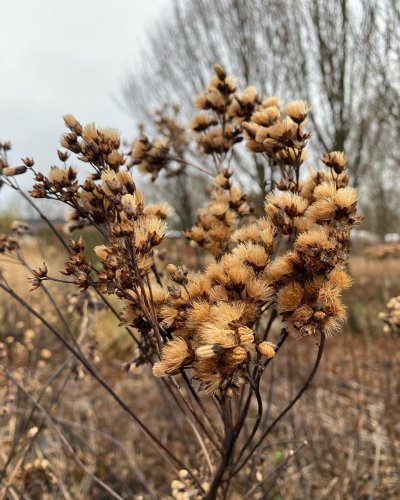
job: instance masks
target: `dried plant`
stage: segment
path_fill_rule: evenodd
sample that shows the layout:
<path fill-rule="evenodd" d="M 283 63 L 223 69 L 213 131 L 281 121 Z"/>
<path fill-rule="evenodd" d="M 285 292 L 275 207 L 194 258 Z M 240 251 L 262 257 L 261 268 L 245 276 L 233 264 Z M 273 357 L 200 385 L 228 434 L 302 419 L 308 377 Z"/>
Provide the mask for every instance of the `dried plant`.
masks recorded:
<path fill-rule="evenodd" d="M 363 252 L 366 257 L 377 259 L 394 258 L 398 258 L 400 255 L 400 243 L 396 242 L 388 243 L 373 246 L 369 247 Z"/>
<path fill-rule="evenodd" d="M 0 288 L 24 306 L 45 325 L 128 414 L 175 469 L 177 474 L 171 485 L 174 498 L 227 498 L 231 492 L 241 493 L 243 477 L 256 477 L 262 464 L 265 439 L 307 389 L 319 366 L 326 337 L 337 331 L 347 315 L 340 294 L 352 284 L 347 269 L 350 231 L 359 221 L 356 190 L 350 186 L 345 154 L 335 151 L 321 156 L 326 169 L 311 170 L 307 176 L 302 172 L 311 133 L 307 130 L 308 104 L 298 99 L 281 108 L 277 97 L 262 99 L 253 86 L 238 94 L 236 81 L 216 64 L 214 77 L 196 100 L 198 111 L 187 131 L 160 113 L 159 126 L 163 139 L 150 140 L 143 132 L 127 156 L 122 152 L 119 135 L 114 129 L 101 129 L 92 124 L 83 126 L 71 114 L 64 117 L 68 131 L 61 138 L 62 151 L 57 152 L 63 167 L 53 166 L 47 175 L 37 170 L 32 159 L 25 159 L 22 166 L 10 167 L 3 153 L 0 173 L 3 183 L 26 197 L 42 218 L 46 218 L 32 199 L 53 199 L 68 206 L 66 232 L 91 226 L 102 236 L 104 244 L 95 247 L 97 263 L 87 259 L 84 239 L 67 241 L 47 220 L 68 255 L 60 278 L 52 275 L 47 264 L 33 270 L 30 279 L 33 292 L 49 283 L 76 287 L 87 297 L 85 309 L 101 303 L 115 314 L 136 345 L 136 356 L 125 368 L 147 364 L 165 392 L 176 402 L 176 410 L 189 418 L 201 454 L 190 452 L 187 459 L 178 456 L 114 390 L 93 364 L 93 357 L 83 351 L 75 341 L 62 334 L 9 285 L 1 273 Z M 155 181 L 162 172 L 175 177 L 191 167 L 213 179 L 207 204 L 199 210 L 197 219 L 185 234 L 191 244 L 202 248 L 208 257 L 201 269 L 191 270 L 176 259 L 159 258 L 157 250 L 167 234 L 171 210 L 166 203 L 147 204 L 131 175 L 137 168 Z M 263 395 L 265 377 L 288 336 L 300 339 L 316 335 L 319 347 L 308 378 L 286 406 L 271 419 L 268 399 Z M 270 191 L 265 200 L 264 214 L 257 214 L 248 196 L 236 183 L 231 161 L 239 142 L 270 169 Z M 0 253 L 24 265 L 17 235 L 24 233 L 24 225 L 14 224 L 12 235 L 1 235 Z M 28 198 L 19 188 L 15 176 L 30 171 L 36 180 Z M 193 164 L 185 155 L 191 138 L 206 159 L 207 166 Z M 69 162 L 71 154 L 91 167 L 91 173 L 82 181 Z M 267 476 L 279 476 L 289 459 Z M 82 302 L 76 292 L 71 298 L 73 306 Z M 250 418 L 254 402 L 256 418 Z"/>
<path fill-rule="evenodd" d="M 379 319 L 384 322 L 383 332 L 386 334 L 390 334 L 395 337 L 398 337 L 400 333 L 400 296 L 396 296 L 391 298 L 386 305 L 386 312 L 379 313 Z M 368 258 L 377 259 L 397 259 L 400 254 L 400 243 L 395 242 L 378 245 L 375 245 L 368 248 L 364 251 L 364 255 Z"/>
<path fill-rule="evenodd" d="M 380 313 L 379 317 L 385 324 L 384 329 L 384 333 L 389 333 L 398 336 L 400 333 L 400 297 L 392 297 L 387 304 L 387 313 Z"/>

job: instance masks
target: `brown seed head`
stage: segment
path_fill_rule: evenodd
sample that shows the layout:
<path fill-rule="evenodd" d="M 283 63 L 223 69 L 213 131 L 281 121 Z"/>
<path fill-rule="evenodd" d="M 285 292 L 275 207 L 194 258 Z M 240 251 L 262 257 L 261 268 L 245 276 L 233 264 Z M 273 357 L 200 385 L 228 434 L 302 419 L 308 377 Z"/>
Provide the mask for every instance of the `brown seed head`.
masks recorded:
<path fill-rule="evenodd" d="M 215 64 L 214 66 L 214 70 L 216 74 L 221 81 L 224 81 L 227 75 L 226 74 L 226 73 L 220 64 Z"/>
<path fill-rule="evenodd" d="M 308 114 L 310 110 L 308 103 L 302 100 L 296 100 L 289 103 L 285 105 L 285 112 L 292 120 L 298 124 L 302 123 L 306 119 Z"/>
<path fill-rule="evenodd" d="M 276 346 L 272 343 L 268 341 L 264 341 L 257 345 L 257 349 L 260 354 L 264 356 L 268 359 L 270 359 L 274 357 L 276 353 Z"/>
<path fill-rule="evenodd" d="M 338 151 L 332 151 L 334 152 L 325 153 L 321 158 L 323 163 L 334 170 L 339 175 L 346 167 L 346 163 L 347 161 L 344 152 Z"/>

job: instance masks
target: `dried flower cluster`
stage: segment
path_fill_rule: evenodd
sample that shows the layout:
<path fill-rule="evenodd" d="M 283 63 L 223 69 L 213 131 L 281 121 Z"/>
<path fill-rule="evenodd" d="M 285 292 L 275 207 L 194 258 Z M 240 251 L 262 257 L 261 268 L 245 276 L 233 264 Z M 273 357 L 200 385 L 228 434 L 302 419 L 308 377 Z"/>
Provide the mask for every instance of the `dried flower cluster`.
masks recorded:
<path fill-rule="evenodd" d="M 22 160 L 24 164 L 19 166 L 11 166 L 8 164 L 8 160 L 7 156 L 8 152 L 12 149 L 12 145 L 10 141 L 4 141 L 0 143 L 0 175 L 7 177 L 11 177 L 19 175 L 25 173 L 31 161 L 30 159 Z M 0 188 L 3 186 L 4 182 L 1 178 L 0 181 Z"/>
<path fill-rule="evenodd" d="M 10 235 L 6 234 L 0 234 L 0 254 L 3 254 L 7 252 L 13 252 L 13 251 L 18 249 L 19 248 L 19 244 L 17 240 L 17 239 Z"/>
<path fill-rule="evenodd" d="M 258 100 L 257 90 L 253 87 L 247 87 L 241 96 L 235 93 L 237 86 L 234 78 L 228 76 L 220 65 L 215 65 L 214 69 L 216 74 L 209 83 L 205 91 L 198 95 L 195 101 L 196 107 L 203 110 L 192 119 L 190 126 L 194 133 L 197 144 L 200 150 L 207 155 L 216 155 L 220 161 L 229 150 L 237 143 L 243 140 L 241 123 L 252 115 Z"/>
<path fill-rule="evenodd" d="M 310 134 L 305 131 L 306 120 L 309 110 L 308 105 L 302 101 L 293 101 L 285 106 L 286 117 L 282 117 L 279 100 L 276 98 L 270 98 L 263 101 L 259 108 L 243 126 L 248 139 L 246 145 L 249 151 L 257 153 L 263 153 L 284 167 L 286 165 L 298 165 L 306 159 L 304 151 Z"/>
<path fill-rule="evenodd" d="M 232 208 L 232 200 L 223 200 L 224 190 L 232 192 L 230 182 L 231 172 L 221 169 L 214 180 L 220 190 L 213 193 L 212 200 L 200 213 L 196 225 L 186 233 L 188 237 L 220 259 L 200 274 L 181 273 L 174 267 L 170 275 L 175 284 L 163 304 L 159 304 L 161 323 L 172 338 L 163 348 L 160 362 L 156 363 L 153 370 L 157 376 L 175 373 L 190 366 L 204 389 L 211 393 L 222 392 L 232 394 L 246 381 L 245 373 L 255 358 L 261 339 L 253 328 L 267 306 L 274 305 L 281 316 L 286 328 L 295 338 L 321 332 L 328 334 L 334 332 L 345 317 L 345 309 L 340 298 L 342 290 L 350 286 L 351 281 L 345 270 L 349 251 L 348 245 L 351 227 L 361 221 L 356 212 L 357 194 L 355 189 L 347 186 L 347 174 L 344 155 L 337 152 L 324 155 L 323 162 L 333 169 L 331 173 L 312 172 L 308 179 L 300 181 L 297 172 L 305 157 L 303 153 L 309 136 L 303 128 L 309 109 L 305 103 L 298 100 L 284 107 L 288 117 L 281 120 L 276 98 L 264 101 L 265 110 L 253 112 L 245 129 L 256 133 L 248 135 L 247 145 L 250 150 L 275 155 L 281 161 L 285 152 L 285 185 L 280 186 L 283 192 L 274 191 L 267 196 L 265 204 L 265 216 L 234 231 L 237 226 Z M 275 259 L 271 259 L 277 234 L 290 237 L 288 242 L 294 249 Z M 234 90 L 233 84 L 221 84 L 221 90 L 213 90 L 213 96 L 223 91 L 230 95 Z M 217 106 L 203 97 L 200 102 L 217 112 Z M 217 86 L 219 80 L 218 70 L 208 90 Z"/>
<path fill-rule="evenodd" d="M 140 138 L 133 143 L 130 153 L 130 160 L 128 163 L 128 168 L 138 166 L 139 171 L 143 174 L 150 174 L 152 181 L 155 181 L 163 170 L 166 172 L 167 177 L 178 175 L 184 170 L 185 164 L 183 163 L 184 155 L 188 145 L 188 135 L 185 129 L 178 122 L 179 107 L 173 105 L 172 114 L 169 113 L 169 108 L 165 107 L 156 111 L 153 124 L 160 137 L 151 141 L 144 131 L 144 126 L 141 124 L 139 128 L 140 132 Z M 177 168 L 172 168 L 175 159 L 179 162 Z"/>
<path fill-rule="evenodd" d="M 215 178 L 211 191 L 210 201 L 205 208 L 201 208 L 198 212 L 198 216 L 194 226 L 185 232 L 186 237 L 195 244 L 205 249 L 216 257 L 220 257 L 228 247 L 229 240 L 243 218 L 253 212 L 253 205 L 247 201 L 247 196 L 239 187 L 232 185 L 231 179 L 232 171 L 228 169 L 223 169 Z"/>
<path fill-rule="evenodd" d="M 166 266 L 172 284 L 165 290 L 149 274 L 154 264 L 154 248 L 160 244 L 167 231 L 166 219 L 171 212 L 166 204 L 146 205 L 128 170 L 122 170 L 127 158 L 119 151 L 120 139 L 113 129 L 97 129 L 94 123 L 83 127 L 71 114 L 64 117 L 69 132 L 63 135 L 61 144 L 95 169 L 82 184 L 78 181 L 75 169 L 66 165 L 68 153 L 59 152 L 59 157 L 65 164 L 63 168 L 53 166 L 48 176 L 34 172 L 37 183 L 32 190 L 32 197 L 57 198 L 74 209 L 68 223 L 75 225 L 96 224 L 108 243 L 94 248 L 102 269 L 90 264 L 85 257 L 83 241 L 72 241 L 63 274 L 74 277 L 74 281 L 83 291 L 94 285 L 101 293 L 114 294 L 124 301 L 123 324 L 138 328 L 151 360 L 160 349 L 160 359 L 152 368 L 156 376 L 171 375 L 191 367 L 200 388 L 211 394 L 235 394 L 246 381 L 246 373 L 259 354 L 273 357 L 274 351 L 257 332 L 255 326 L 268 308 L 276 309 L 287 331 L 295 337 L 334 332 L 345 317 L 345 309 L 340 299 L 342 290 L 350 286 L 351 281 L 345 270 L 349 251 L 348 245 L 351 227 L 361 220 L 356 214 L 357 192 L 349 186 L 345 155 L 340 152 L 325 153 L 321 159 L 329 171 L 311 171 L 308 178 L 300 179 L 300 168 L 306 157 L 306 146 L 311 134 L 305 130 L 309 107 L 304 101 L 294 101 L 284 106 L 285 118 L 275 97 L 261 101 L 254 87 L 248 87 L 240 98 L 236 93 L 236 83 L 216 64 L 215 73 L 205 92 L 196 97 L 196 105 L 204 111 L 190 122 L 198 144 L 204 153 L 215 155 L 217 171 L 208 204 L 200 210 L 194 226 L 186 232 L 186 237 L 216 257 L 217 261 L 202 272 L 192 273 L 183 266 Z M 224 165 L 225 155 L 245 132 L 247 150 L 273 159 L 281 168 L 282 179 L 266 197 L 264 215 L 243 225 L 243 217 L 252 214 L 252 209 L 244 192 L 232 183 L 233 171 Z M 129 168 L 140 163 L 140 170 L 159 172 L 159 159 L 168 162 L 168 153 L 155 154 L 156 146 L 143 137 L 133 147 Z M 159 112 L 159 129 L 171 137 L 167 149 L 178 142 L 185 145 L 184 130 Z M 36 271 L 32 280 L 34 289 L 48 276 L 46 267 Z M 279 256 L 278 237 L 284 239 L 287 252 Z M 8 240 L 4 240 L 3 246 L 13 244 Z M 33 161 L 27 168 L 34 170 Z M 176 149 L 174 155 L 183 155 Z"/>
<path fill-rule="evenodd" d="M 322 331 L 328 334 L 335 331 L 345 316 L 345 310 L 340 298 L 341 291 L 350 286 L 351 281 L 345 270 L 348 254 L 349 230 L 358 220 L 355 214 L 356 194 L 352 188 L 338 188 L 333 184 L 323 183 L 316 188 L 313 201 L 309 202 L 299 195 L 289 192 L 267 197 L 266 212 L 281 216 L 262 218 L 236 232 L 235 240 L 240 241 L 231 251 L 224 254 L 217 263 L 210 266 L 201 274 L 189 275 L 173 268 L 171 276 L 175 286 L 160 311 L 162 323 L 174 338 L 164 347 L 161 359 L 154 367 L 154 374 L 159 375 L 175 373 L 181 368 L 191 365 L 205 389 L 212 393 L 229 388 L 233 391 L 245 381 L 244 372 L 257 351 L 260 340 L 253 327 L 267 304 L 274 304 L 281 315 L 287 330 L 296 337 L 309 335 Z M 295 235 L 293 250 L 271 261 L 275 238 L 278 233 Z M 325 214 L 329 211 L 329 219 Z"/>
<path fill-rule="evenodd" d="M 306 129 L 310 108 L 306 102 L 298 100 L 286 104 L 282 110 L 276 96 L 262 100 L 254 87 L 248 87 L 239 95 L 235 80 L 216 64 L 214 76 L 205 90 L 195 100 L 200 111 L 190 123 L 190 133 L 160 109 L 156 123 L 161 138 L 152 141 L 143 133 L 133 145 L 128 157 L 121 152 L 119 134 L 113 129 L 101 129 L 92 124 L 82 126 L 71 114 L 64 117 L 68 132 L 62 136 L 61 145 L 67 151 L 57 151 L 63 167 L 53 166 L 47 176 L 36 170 L 33 160 L 25 158 L 23 168 L 34 173 L 35 183 L 31 192 L 32 197 L 58 200 L 69 207 L 66 231 L 92 225 L 103 238 L 103 244 L 94 247 L 97 262 L 91 262 L 86 255 L 84 238 L 70 241 L 61 280 L 51 276 L 46 265 L 34 270 L 31 280 L 33 290 L 50 280 L 75 284 L 84 295 L 68 295 L 69 305 L 80 312 L 99 309 L 99 300 L 110 306 L 104 296 L 109 295 L 122 306 L 122 311 L 112 310 L 137 344 L 137 357 L 125 367 L 149 363 L 156 378 L 161 378 L 177 399 L 182 397 L 174 375 L 186 384 L 192 399 L 182 403 L 195 419 L 216 454 L 222 453 L 221 466 L 209 476 L 186 472 L 177 460 L 181 475 L 172 485 L 174 498 L 196 498 L 204 494 L 214 499 L 224 479 L 224 470 L 229 469 L 232 478 L 246 464 L 262 440 L 243 456 L 255 436 L 262 417 L 262 404 L 254 429 L 242 451 L 232 452 L 246 420 L 252 394 L 260 401 L 259 387 L 262 375 L 288 335 L 298 338 L 320 334 L 318 364 L 326 336 L 336 331 L 347 314 L 340 295 L 352 283 L 347 271 L 350 231 L 361 219 L 357 214 L 357 191 L 350 186 L 345 154 L 337 151 L 325 153 L 321 159 L 326 169 L 310 170 L 309 175 L 303 175 L 301 169 L 307 157 L 307 147 L 311 134 Z M 168 233 L 167 217 L 173 212 L 166 203 L 146 204 L 131 175 L 137 170 L 150 174 L 154 182 L 163 170 L 167 175 L 177 175 L 190 166 L 213 178 L 208 203 L 199 210 L 197 220 L 185 234 L 192 244 L 205 249 L 209 263 L 196 271 L 189 269 L 178 259 L 165 265 L 154 252 Z M 262 213 L 257 214 L 246 193 L 235 184 L 231 160 L 235 145 L 244 140 L 247 151 L 271 170 L 271 182 Z M 204 390 L 219 407 L 225 436 L 224 441 L 196 395 Z M 215 170 L 185 160 L 190 137 Z M 25 230 L 21 225 L 14 225 L 14 235 L 0 236 L 0 253 L 12 253 L 18 246 L 16 236 Z M 82 182 L 68 161 L 71 153 L 93 169 Z M 23 172 L 2 162 L 1 180 L 15 190 L 13 176 Z M 95 341 L 87 357 L 73 351 L 92 375 L 97 376 L 90 368 L 95 359 Z M 281 320 L 281 333 L 278 339 L 270 339 L 271 327 L 277 317 Z M 206 417 L 202 421 L 191 404 L 197 404 Z M 167 455 L 168 450 L 158 443 Z"/>
<path fill-rule="evenodd" d="M 108 245 L 98 246 L 95 251 L 104 269 L 100 272 L 87 261 L 84 253 L 85 247 L 83 240 L 71 241 L 70 250 L 71 254 L 66 262 L 63 274 L 76 277 L 75 283 L 83 289 L 95 283 L 100 290 L 115 293 L 125 298 L 135 294 L 141 280 L 148 274 L 153 262 L 152 249 L 161 242 L 167 229 L 165 219 L 172 211 L 165 203 L 144 206 L 143 196 L 136 186 L 130 174 L 121 168 L 126 162 L 125 156 L 119 152 L 120 141 L 118 133 L 112 129 L 97 129 L 93 123 L 83 127 L 72 115 L 67 115 L 63 118 L 70 131 L 62 136 L 61 142 L 64 147 L 76 154 L 80 160 L 89 163 L 93 167 L 94 173 L 90 173 L 83 182 L 79 183 L 75 168 L 66 165 L 62 168 L 53 166 L 47 176 L 35 171 L 32 165 L 36 181 L 31 193 L 34 198 L 58 199 L 74 209 L 67 213 L 67 229 L 71 230 L 92 223 L 107 239 Z M 37 272 L 36 281 L 45 278 L 47 273 L 42 269 Z M 69 154 L 60 152 L 59 156 L 66 162 Z M 13 244 L 9 237 L 7 245 Z"/>
<path fill-rule="evenodd" d="M 395 336 L 400 336 L 400 296 L 392 297 L 386 305 L 387 311 L 379 314 L 379 318 L 385 323 L 383 330 L 385 334 L 391 334 Z"/>
<path fill-rule="evenodd" d="M 177 500 L 201 500 L 203 496 L 198 486 L 192 479 L 189 474 L 187 470 L 183 469 L 179 471 L 179 479 L 176 479 L 171 482 L 171 486 L 172 494 L 173 498 Z M 205 492 L 209 487 L 209 483 L 205 482 L 201 485 Z"/>
<path fill-rule="evenodd" d="M 52 471 L 51 465 L 49 461 L 45 459 L 39 460 L 41 459 L 37 458 L 31 463 L 27 463 L 24 467 L 23 474 L 23 478 L 24 486 L 27 492 L 32 496 L 40 495 L 42 491 L 42 483 L 50 482 L 52 485 L 57 484 L 57 479 L 55 475 Z"/>

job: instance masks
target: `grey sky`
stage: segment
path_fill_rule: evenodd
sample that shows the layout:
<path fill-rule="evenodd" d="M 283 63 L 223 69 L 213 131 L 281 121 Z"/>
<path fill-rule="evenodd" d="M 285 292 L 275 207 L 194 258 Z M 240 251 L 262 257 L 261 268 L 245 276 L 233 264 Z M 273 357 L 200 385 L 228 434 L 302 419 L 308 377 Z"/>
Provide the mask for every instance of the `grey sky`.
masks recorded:
<path fill-rule="evenodd" d="M 146 34 L 154 22 L 168 14 L 171 0 L 0 0 L 1 23 L 0 36 L 1 61 L 0 66 L 0 140 L 10 139 L 13 144 L 11 163 L 18 164 L 21 156 L 33 156 L 38 167 L 47 170 L 51 164 L 56 162 L 56 152 L 59 138 L 64 129 L 62 115 L 71 111 L 83 124 L 94 120 L 99 126 L 112 126 L 119 129 L 125 137 L 131 138 L 135 132 L 133 119 L 127 116 L 115 103 L 122 82 L 134 64 L 140 60 L 141 49 L 146 40 Z M 0 208 L 7 208 L 11 201 L 6 189 L 1 189 L 0 194 Z"/>

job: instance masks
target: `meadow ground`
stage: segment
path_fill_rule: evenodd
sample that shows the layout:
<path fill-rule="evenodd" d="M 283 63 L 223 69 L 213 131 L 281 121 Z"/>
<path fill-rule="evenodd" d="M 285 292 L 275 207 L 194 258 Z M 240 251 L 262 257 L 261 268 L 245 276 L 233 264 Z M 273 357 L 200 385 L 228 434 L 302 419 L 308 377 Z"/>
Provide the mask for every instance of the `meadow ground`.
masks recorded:
<path fill-rule="evenodd" d="M 330 498 L 400 498 L 400 425 L 398 419 L 400 403 L 400 339 L 384 335 L 378 315 L 389 298 L 400 293 L 400 262 L 392 259 L 382 261 L 356 256 L 350 261 L 354 286 L 345 294 L 349 318 L 342 332 L 329 339 L 319 371 L 310 388 L 265 444 L 265 463 L 260 465 L 259 480 L 263 482 L 262 493 L 251 493 L 254 484 L 238 485 L 237 491 L 247 490 L 249 498 Z M 0 482 L 0 498 L 106 498 L 110 498 L 95 478 L 109 485 L 124 498 L 168 498 L 174 474 L 127 417 L 92 379 L 76 363 L 37 321 L 1 293 L 0 324 L 3 360 L 15 382 L 2 375 L 0 389 L 0 470 L 6 465 L 5 477 Z M 136 352 L 129 338 L 106 311 L 100 312 L 96 318 L 77 318 L 71 309 L 66 318 L 71 328 L 84 337 L 83 348 L 114 388 L 176 453 L 183 457 L 194 441 L 193 430 L 187 420 L 174 412 L 174 404 L 146 368 L 122 369 L 123 364 L 133 358 Z M 270 421 L 306 378 L 312 362 L 314 338 L 308 338 L 301 341 L 289 340 L 276 359 L 270 378 L 264 381 L 263 397 L 271 402 Z M 13 264 L 3 264 L 8 280 L 43 313 L 51 323 L 58 324 L 57 314 L 42 290 L 28 294 L 27 271 Z M 27 254 L 33 268 L 43 262 L 40 245 L 32 244 Z M 54 248 L 50 260 L 48 247 L 45 260 L 52 270 L 60 269 L 60 256 Z M 66 299 L 66 290 L 53 285 L 48 291 L 61 305 Z M 299 446 L 303 448 L 291 458 L 290 451 Z M 256 407 L 251 409 L 250 420 L 256 418 Z M 283 469 L 278 480 L 272 472 Z"/>

